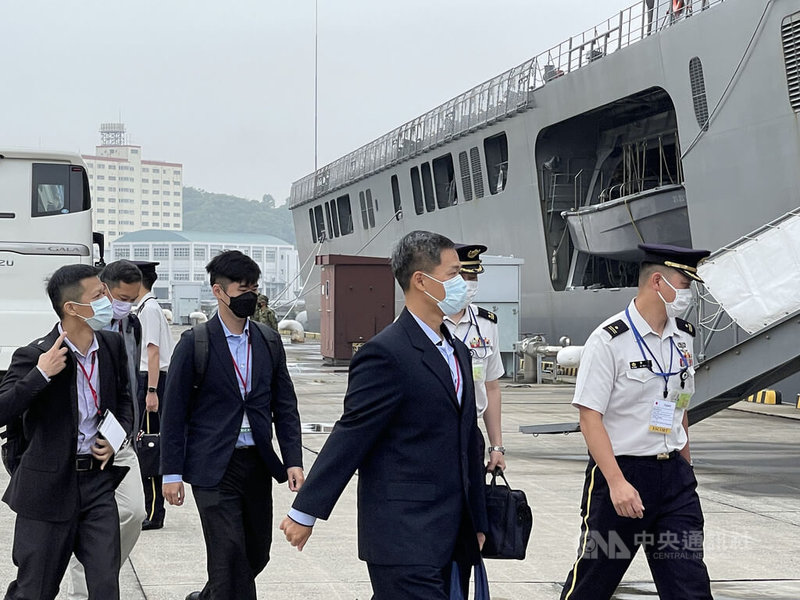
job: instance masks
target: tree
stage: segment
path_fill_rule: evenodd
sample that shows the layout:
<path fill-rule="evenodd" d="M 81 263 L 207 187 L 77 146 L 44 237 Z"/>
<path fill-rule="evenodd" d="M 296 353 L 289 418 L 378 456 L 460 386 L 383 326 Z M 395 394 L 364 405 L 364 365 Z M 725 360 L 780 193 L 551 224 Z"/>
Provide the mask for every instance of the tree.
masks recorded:
<path fill-rule="evenodd" d="M 267 207 L 271 209 L 275 209 L 275 201 L 274 197 L 270 194 L 267 193 L 263 195 L 262 199 L 262 203 Z"/>

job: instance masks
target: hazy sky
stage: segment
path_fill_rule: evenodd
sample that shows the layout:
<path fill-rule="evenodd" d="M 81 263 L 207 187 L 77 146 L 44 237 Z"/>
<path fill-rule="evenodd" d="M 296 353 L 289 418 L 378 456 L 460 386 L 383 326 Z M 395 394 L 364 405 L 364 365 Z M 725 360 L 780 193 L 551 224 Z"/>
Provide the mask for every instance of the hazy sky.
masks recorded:
<path fill-rule="evenodd" d="M 185 185 L 254 198 L 270 192 L 280 201 L 288 196 L 291 183 L 314 170 L 314 0 L 144 0 L 4 1 L 0 21 L 0 47 L 3 57 L 0 126 L 0 146 L 74 150 L 90 155 L 99 141 L 99 123 L 123 119 L 131 142 L 142 146 L 145 159 L 182 162 Z M 319 161 L 320 167 L 477 84 L 602 21 L 634 2 L 627 0 L 319 0 Z"/>

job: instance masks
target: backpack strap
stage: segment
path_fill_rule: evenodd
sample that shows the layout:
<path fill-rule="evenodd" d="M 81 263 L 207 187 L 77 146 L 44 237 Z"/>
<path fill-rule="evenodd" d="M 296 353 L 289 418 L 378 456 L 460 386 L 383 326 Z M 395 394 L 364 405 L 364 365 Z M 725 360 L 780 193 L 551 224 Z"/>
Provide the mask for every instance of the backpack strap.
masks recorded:
<path fill-rule="evenodd" d="M 198 392 L 204 381 L 205 375 L 207 368 L 209 356 L 209 336 L 207 323 L 200 323 L 192 328 L 194 336 L 194 374 L 193 389 L 195 394 Z"/>

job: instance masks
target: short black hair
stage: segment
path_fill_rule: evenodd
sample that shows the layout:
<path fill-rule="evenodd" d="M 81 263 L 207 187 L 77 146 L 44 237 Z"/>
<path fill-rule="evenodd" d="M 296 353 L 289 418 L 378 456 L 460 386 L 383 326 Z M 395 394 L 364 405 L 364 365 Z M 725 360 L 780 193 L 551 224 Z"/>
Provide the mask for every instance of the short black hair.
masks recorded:
<path fill-rule="evenodd" d="M 93 266 L 85 264 L 73 264 L 64 266 L 55 271 L 48 280 L 46 290 L 52 305 L 56 313 L 60 319 L 64 316 L 62 308 L 64 303 L 68 301 L 76 302 L 80 301 L 83 290 L 80 284 L 81 281 L 88 278 L 97 277 L 97 272 Z"/>
<path fill-rule="evenodd" d="M 108 287 L 112 288 L 116 287 L 121 283 L 131 284 L 136 283 L 141 283 L 143 279 L 143 275 L 138 266 L 127 260 L 117 260 L 106 265 L 100 274 L 100 278 Z"/>
<path fill-rule="evenodd" d="M 225 283 L 234 282 L 250 285 L 257 284 L 261 274 L 258 264 L 250 257 L 237 250 L 227 250 L 214 257 L 207 265 L 206 268 L 210 278 L 210 285 L 213 285 L 221 280 Z"/>
<path fill-rule="evenodd" d="M 394 276 L 398 283 L 405 292 L 409 289 L 411 276 L 414 272 L 419 271 L 427 272 L 431 271 L 441 263 L 441 251 L 448 249 L 454 249 L 455 245 L 450 239 L 440 234 L 418 230 L 405 235 L 394 248 L 391 259 L 391 264 Z"/>

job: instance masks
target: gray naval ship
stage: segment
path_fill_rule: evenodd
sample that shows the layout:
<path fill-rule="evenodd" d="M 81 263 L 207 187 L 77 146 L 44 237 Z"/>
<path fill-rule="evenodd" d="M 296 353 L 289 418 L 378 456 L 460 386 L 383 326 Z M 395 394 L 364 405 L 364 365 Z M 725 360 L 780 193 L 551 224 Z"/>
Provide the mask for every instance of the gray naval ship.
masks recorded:
<path fill-rule="evenodd" d="M 389 255 L 393 243 L 408 231 L 422 229 L 440 232 L 455 240 L 484 243 L 493 255 L 510 255 L 524 259 L 521 269 L 520 331 L 541 332 L 551 340 L 566 334 L 580 344 L 601 320 L 624 307 L 634 294 L 638 271 L 634 249 L 640 241 L 717 249 L 800 206 L 798 167 L 800 163 L 800 0 L 642 0 L 594 27 L 461 94 L 294 183 L 290 201 L 301 258 L 317 254 Z M 723 350 L 741 341 L 735 329 L 715 338 Z M 313 327 L 319 306 L 318 293 L 307 294 L 308 315 Z M 710 397 L 748 391 L 752 385 L 735 390 L 713 390 Z M 769 365 L 789 362 L 786 356 L 774 357 Z"/>

